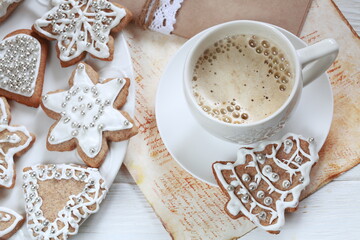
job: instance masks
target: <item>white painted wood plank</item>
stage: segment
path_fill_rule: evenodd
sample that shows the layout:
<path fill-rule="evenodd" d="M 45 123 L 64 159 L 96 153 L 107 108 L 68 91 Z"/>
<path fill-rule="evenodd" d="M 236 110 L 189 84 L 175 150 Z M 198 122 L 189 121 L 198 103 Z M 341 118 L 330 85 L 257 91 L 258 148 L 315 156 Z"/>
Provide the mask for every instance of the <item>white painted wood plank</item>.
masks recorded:
<path fill-rule="evenodd" d="M 158 218 L 149 204 L 145 199 L 137 185 L 126 183 L 114 183 L 109 192 L 107 197 L 102 204 L 99 213 L 92 216 L 81 226 L 80 231 L 81 234 L 77 235 L 75 239 L 82 240 L 124 239 L 129 240 L 136 240 L 140 239 L 153 240 L 163 240 L 171 239 Z M 96 229 L 89 226 L 93 226 L 97 225 Z"/>
<path fill-rule="evenodd" d="M 270 240 L 274 239 L 278 240 L 305 239 L 330 240 L 347 239 L 351 240 L 360 239 L 360 220 L 359 216 L 360 212 L 360 181 L 334 181 L 324 187 L 300 203 L 298 211 L 286 215 L 286 224 L 279 235 L 272 235 L 260 229 L 256 229 L 242 237 L 241 240 Z"/>
<path fill-rule="evenodd" d="M 334 0 L 337 5 L 346 18 L 353 27 L 358 34 L 360 35 L 360 1 L 358 0 Z"/>
<path fill-rule="evenodd" d="M 339 176 L 338 178 L 334 179 L 334 181 L 360 181 L 360 165 L 359 165 Z"/>

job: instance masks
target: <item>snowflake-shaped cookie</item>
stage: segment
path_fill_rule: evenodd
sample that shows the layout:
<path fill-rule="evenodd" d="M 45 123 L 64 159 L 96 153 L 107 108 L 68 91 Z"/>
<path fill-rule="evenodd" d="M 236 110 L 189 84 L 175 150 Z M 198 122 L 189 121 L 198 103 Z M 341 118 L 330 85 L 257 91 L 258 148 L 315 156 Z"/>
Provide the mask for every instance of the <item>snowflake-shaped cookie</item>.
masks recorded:
<path fill-rule="evenodd" d="M 312 167 L 318 159 L 318 156 L 313 138 L 306 139 L 298 135 L 292 134 L 288 134 L 278 141 L 264 141 L 254 148 L 241 147 L 238 152 L 238 157 L 236 162 L 217 162 L 213 164 L 213 171 L 216 179 L 219 185 L 229 198 L 224 210 L 234 219 L 244 216 L 260 227 L 271 233 L 278 233 L 285 222 L 285 218 L 284 214 L 285 210 L 290 212 L 295 211 L 299 202 L 300 194 L 310 182 L 310 172 Z"/>
<path fill-rule="evenodd" d="M 114 141 L 121 141 L 129 138 L 137 133 L 137 128 L 130 117 L 126 112 L 117 110 L 126 102 L 130 80 L 125 78 L 108 79 L 99 84 L 98 79 L 98 75 L 90 66 L 84 63 L 80 63 L 74 71 L 69 81 L 71 87 L 68 91 L 62 90 L 51 92 L 43 96 L 41 105 L 48 116 L 57 120 L 51 127 L 48 134 L 47 149 L 54 151 L 69 151 L 77 148 L 79 154 L 86 164 L 92 167 L 99 167 L 105 158 L 108 148 L 107 140 Z"/>
<path fill-rule="evenodd" d="M 26 152 L 31 146 L 35 139 L 35 136 L 28 131 L 24 126 L 12 126 L 8 125 L 10 121 L 10 117 L 9 106 L 5 98 L 1 97 L 0 100 L 0 108 L 1 112 L 0 119 L 0 187 L 8 188 L 12 188 L 14 185 L 16 176 L 15 171 L 14 160 L 14 156 L 19 156 Z"/>
<path fill-rule="evenodd" d="M 94 57 L 104 60 L 111 61 L 113 57 L 114 40 L 110 34 L 112 32 L 117 32 L 124 28 L 130 21 L 132 17 L 131 13 L 125 8 L 118 4 L 110 2 L 106 0 L 59 0 L 54 7 L 41 18 L 37 20 L 32 28 L 48 40 L 57 40 L 57 51 L 63 67 L 72 65 L 82 60 L 85 56 L 87 51 Z"/>

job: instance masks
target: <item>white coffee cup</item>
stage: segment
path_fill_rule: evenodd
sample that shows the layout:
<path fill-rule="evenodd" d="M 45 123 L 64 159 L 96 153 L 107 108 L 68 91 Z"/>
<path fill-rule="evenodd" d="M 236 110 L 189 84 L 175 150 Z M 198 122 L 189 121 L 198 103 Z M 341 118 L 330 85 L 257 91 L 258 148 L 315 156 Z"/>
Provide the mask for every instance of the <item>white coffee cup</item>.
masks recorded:
<path fill-rule="evenodd" d="M 193 115 L 203 128 L 212 134 L 223 139 L 243 144 L 249 144 L 267 139 L 277 133 L 286 123 L 293 112 L 301 97 L 302 88 L 314 80 L 326 71 L 334 61 L 338 53 L 339 47 L 337 43 L 334 39 L 325 39 L 313 45 L 297 50 L 284 34 L 273 26 L 262 22 L 242 20 L 222 24 L 213 28 L 200 37 L 190 51 L 185 62 L 184 71 L 184 85 L 185 95 L 190 109 Z M 294 71 L 294 81 L 293 88 L 288 98 L 282 106 L 275 112 L 271 115 L 259 121 L 249 123 L 237 124 L 227 123 L 214 118 L 202 110 L 198 104 L 194 96 L 191 82 L 195 65 L 198 59 L 205 50 L 217 41 L 236 34 L 247 34 L 263 36 L 280 47 L 283 52 L 289 57 L 288 61 L 292 64 Z"/>

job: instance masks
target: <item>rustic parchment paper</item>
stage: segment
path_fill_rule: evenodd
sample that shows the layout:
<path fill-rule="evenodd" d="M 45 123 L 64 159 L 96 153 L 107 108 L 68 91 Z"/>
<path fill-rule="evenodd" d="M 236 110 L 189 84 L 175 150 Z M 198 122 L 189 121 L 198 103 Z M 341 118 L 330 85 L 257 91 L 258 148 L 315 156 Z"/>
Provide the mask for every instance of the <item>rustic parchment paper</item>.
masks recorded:
<path fill-rule="evenodd" d="M 175 36 L 165 36 L 154 32 L 144 31 L 132 26 L 126 32 L 132 53 L 136 77 L 137 91 L 135 120 L 140 130 L 139 134 L 131 140 L 125 162 L 126 166 L 168 231 L 174 239 L 230 239 L 242 236 L 255 227 L 246 219 L 231 220 L 223 211 L 226 200 L 219 188 L 210 186 L 194 178 L 178 165 L 165 148 L 156 125 L 155 110 L 155 100 L 157 85 L 168 62 L 186 40 Z M 329 136 L 320 153 L 320 160 L 312 172 L 312 183 L 302 195 L 306 197 L 340 174 L 356 165 L 360 162 L 360 129 L 359 125 L 360 113 L 360 40 L 334 5 L 330 0 L 315 0 L 311 7 L 301 35 L 303 40 L 310 44 L 329 37 L 335 38 L 341 46 L 338 58 L 328 71 L 333 89 L 335 108 L 333 122 Z"/>

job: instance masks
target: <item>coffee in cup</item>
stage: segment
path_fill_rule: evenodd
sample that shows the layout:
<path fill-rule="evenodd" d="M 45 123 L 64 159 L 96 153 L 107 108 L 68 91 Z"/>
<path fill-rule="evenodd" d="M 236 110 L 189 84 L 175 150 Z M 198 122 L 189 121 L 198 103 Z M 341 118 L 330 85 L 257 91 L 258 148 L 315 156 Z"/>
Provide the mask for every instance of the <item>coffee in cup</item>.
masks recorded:
<path fill-rule="evenodd" d="M 283 105 L 290 95 L 294 84 L 294 70 L 285 52 L 277 45 L 265 37 L 249 34 L 239 34 L 224 38 L 214 43 L 203 52 L 197 60 L 193 71 L 192 86 L 193 93 L 197 103 L 201 109 L 216 119 L 229 123 L 238 124 L 256 122 L 271 115 Z"/>

